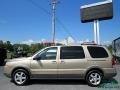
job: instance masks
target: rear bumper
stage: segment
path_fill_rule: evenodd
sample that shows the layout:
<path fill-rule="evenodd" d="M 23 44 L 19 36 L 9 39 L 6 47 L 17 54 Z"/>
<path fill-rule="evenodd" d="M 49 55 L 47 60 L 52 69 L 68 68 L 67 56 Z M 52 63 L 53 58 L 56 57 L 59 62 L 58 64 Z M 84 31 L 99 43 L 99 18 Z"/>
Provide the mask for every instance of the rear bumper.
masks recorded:
<path fill-rule="evenodd" d="M 104 69 L 104 78 L 107 79 L 111 78 L 116 76 L 117 74 L 116 68 L 108 68 Z"/>

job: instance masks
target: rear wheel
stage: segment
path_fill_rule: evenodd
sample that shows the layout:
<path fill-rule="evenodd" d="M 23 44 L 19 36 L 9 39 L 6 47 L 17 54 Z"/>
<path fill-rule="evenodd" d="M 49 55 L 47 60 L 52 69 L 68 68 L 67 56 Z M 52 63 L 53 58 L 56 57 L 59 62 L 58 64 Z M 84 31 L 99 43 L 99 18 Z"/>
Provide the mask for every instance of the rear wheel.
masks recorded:
<path fill-rule="evenodd" d="M 99 85 L 100 85 L 100 84 L 102 80 L 103 75 L 102 74 L 100 71 L 94 70 L 92 71 L 91 71 L 87 74 L 86 79 L 86 80 L 88 84 L 89 85 L 95 87 Z"/>
<path fill-rule="evenodd" d="M 25 70 L 19 69 L 17 70 L 16 70 L 13 72 L 12 79 L 15 84 L 20 86 L 24 85 L 28 82 L 29 78 L 29 75 L 28 74 Z"/>

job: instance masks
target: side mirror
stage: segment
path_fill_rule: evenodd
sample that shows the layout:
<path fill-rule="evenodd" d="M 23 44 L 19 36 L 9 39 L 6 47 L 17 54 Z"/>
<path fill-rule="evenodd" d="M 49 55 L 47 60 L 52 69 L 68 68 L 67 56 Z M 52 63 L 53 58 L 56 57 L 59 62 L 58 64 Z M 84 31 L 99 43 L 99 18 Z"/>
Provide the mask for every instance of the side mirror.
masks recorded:
<path fill-rule="evenodd" d="M 41 60 L 41 57 L 34 57 L 33 60 Z"/>

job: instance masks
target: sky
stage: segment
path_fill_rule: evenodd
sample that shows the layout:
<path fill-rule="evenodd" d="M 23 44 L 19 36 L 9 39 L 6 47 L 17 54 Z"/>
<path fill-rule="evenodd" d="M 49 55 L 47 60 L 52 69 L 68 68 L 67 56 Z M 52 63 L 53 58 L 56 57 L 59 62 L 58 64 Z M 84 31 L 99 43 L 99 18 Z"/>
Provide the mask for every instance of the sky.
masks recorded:
<path fill-rule="evenodd" d="M 52 41 L 52 31 L 51 4 L 50 6 L 51 0 L 32 0 L 32 3 L 31 0 L 0 0 L 0 40 L 7 41 L 9 40 L 10 41 L 13 43 L 29 43 L 45 41 Z M 67 37 L 71 42 L 91 41 L 95 40 L 94 39 L 93 26 L 93 22 L 87 23 L 81 23 L 80 18 L 80 8 L 82 5 L 94 3 L 99 2 L 104 0 L 58 0 L 59 2 L 56 9 L 56 16 L 59 21 L 56 21 L 56 41 L 60 42 L 64 42 Z M 120 0 L 113 0 L 114 11 L 114 15 L 113 19 L 109 20 L 100 21 L 100 37 L 101 43 L 111 43 L 112 41 L 113 40 L 119 37 L 120 37 Z"/>

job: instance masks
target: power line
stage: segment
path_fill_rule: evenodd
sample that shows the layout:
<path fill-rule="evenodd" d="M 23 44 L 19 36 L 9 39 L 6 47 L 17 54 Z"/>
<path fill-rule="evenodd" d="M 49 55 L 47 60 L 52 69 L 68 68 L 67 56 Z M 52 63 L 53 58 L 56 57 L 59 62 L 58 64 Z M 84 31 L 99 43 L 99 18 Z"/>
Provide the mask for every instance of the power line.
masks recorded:
<path fill-rule="evenodd" d="M 64 24 L 57 18 L 56 17 L 56 21 L 57 21 L 60 26 L 61 24 L 61 26 L 65 31 L 65 32 L 69 34 L 71 38 L 72 37 L 75 41 L 77 39 L 74 37 L 73 36 Z M 40 9 L 48 15 L 51 16 L 51 13 L 41 6 L 32 0 L 26 0 L 28 1 L 38 8 Z M 48 0 L 45 1 L 50 2 Z M 54 35 L 54 37 L 55 37 L 55 36 Z M 54 40 L 53 39 L 53 41 L 54 41 Z"/>
<path fill-rule="evenodd" d="M 61 26 L 66 32 L 67 33 L 71 36 L 69 37 L 72 37 L 76 42 L 76 38 L 74 37 L 73 36 L 66 26 L 57 18 L 58 19 L 56 19 L 59 24 L 60 26 L 61 24 Z"/>
<path fill-rule="evenodd" d="M 42 10 L 44 12 L 49 15 L 51 15 L 51 13 L 49 12 L 44 8 L 38 4 L 36 3 L 32 0 L 26 0 L 28 1 L 38 8 Z"/>

